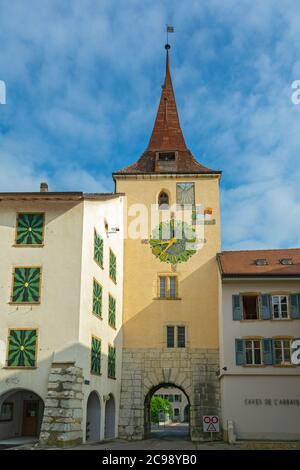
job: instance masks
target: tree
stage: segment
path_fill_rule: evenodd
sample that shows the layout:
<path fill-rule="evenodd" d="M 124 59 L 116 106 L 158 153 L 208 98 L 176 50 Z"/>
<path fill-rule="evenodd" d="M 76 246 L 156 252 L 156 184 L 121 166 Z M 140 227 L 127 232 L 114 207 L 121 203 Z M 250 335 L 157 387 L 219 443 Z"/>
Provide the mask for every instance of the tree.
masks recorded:
<path fill-rule="evenodd" d="M 173 414 L 173 411 L 172 406 L 168 400 L 163 398 L 159 396 L 154 395 L 151 399 L 150 407 L 151 415 L 151 422 L 155 423 L 159 423 L 160 412 L 161 413 L 163 413 L 171 418 L 172 418 Z"/>

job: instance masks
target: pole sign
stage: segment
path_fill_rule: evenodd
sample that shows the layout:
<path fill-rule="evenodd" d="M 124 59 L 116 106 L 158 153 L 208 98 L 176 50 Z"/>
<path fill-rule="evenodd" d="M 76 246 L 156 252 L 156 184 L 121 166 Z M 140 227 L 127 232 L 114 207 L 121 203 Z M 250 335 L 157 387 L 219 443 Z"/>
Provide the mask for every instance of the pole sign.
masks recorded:
<path fill-rule="evenodd" d="M 220 423 L 219 416 L 213 415 L 204 415 L 203 418 L 203 431 L 212 433 L 215 432 L 219 432 L 220 428 Z"/>

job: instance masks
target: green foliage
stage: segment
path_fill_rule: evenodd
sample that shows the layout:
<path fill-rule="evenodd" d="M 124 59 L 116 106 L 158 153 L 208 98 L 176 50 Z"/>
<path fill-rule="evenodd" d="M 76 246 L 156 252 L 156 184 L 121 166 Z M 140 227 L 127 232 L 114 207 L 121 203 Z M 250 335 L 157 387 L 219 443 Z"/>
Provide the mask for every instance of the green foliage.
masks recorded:
<path fill-rule="evenodd" d="M 168 415 L 171 419 L 173 415 L 173 410 L 171 405 L 168 400 L 164 399 L 159 396 L 154 395 L 151 399 L 150 407 L 151 413 L 151 422 L 155 423 L 159 423 L 159 419 L 160 413 L 165 413 L 165 415 Z"/>

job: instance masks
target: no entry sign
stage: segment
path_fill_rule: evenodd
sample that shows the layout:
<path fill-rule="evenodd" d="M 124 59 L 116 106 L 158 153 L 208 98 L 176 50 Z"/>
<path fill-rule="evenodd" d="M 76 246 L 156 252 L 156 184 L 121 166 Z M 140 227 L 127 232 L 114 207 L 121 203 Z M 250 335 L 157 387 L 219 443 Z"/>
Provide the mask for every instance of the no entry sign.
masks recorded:
<path fill-rule="evenodd" d="M 219 432 L 220 427 L 219 424 L 219 417 L 215 415 L 204 415 L 203 418 L 203 431 L 212 433 L 213 432 Z"/>

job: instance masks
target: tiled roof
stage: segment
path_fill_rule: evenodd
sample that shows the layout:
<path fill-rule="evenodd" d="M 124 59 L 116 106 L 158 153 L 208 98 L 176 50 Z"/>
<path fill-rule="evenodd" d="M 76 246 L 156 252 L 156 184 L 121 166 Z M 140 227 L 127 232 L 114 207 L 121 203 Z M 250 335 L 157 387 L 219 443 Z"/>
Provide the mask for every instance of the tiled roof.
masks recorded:
<path fill-rule="evenodd" d="M 300 277 L 300 248 L 293 249 L 286 249 L 235 251 L 224 251 L 217 255 L 220 270 L 223 278 L 234 277 Z"/>

